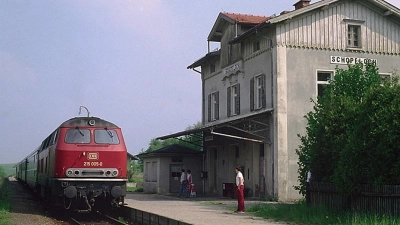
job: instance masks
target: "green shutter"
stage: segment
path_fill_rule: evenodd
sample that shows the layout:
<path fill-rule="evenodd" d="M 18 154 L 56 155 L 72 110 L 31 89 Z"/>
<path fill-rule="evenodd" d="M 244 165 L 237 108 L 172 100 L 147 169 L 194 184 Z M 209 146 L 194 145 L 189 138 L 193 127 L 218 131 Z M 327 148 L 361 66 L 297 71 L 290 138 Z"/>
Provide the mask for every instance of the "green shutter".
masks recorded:
<path fill-rule="evenodd" d="M 209 94 L 208 97 L 208 122 L 211 122 L 211 94 Z"/>
<path fill-rule="evenodd" d="M 237 89 L 237 93 L 236 104 L 235 111 L 236 115 L 239 115 L 240 113 L 240 83 L 239 83 L 236 85 Z"/>
<path fill-rule="evenodd" d="M 266 108 L 266 99 L 265 82 L 266 78 L 265 80 L 265 74 L 263 74 L 261 75 L 262 81 L 262 108 Z"/>
<path fill-rule="evenodd" d="M 231 87 L 228 87 L 227 90 L 227 116 L 230 117 L 231 115 Z"/>
<path fill-rule="evenodd" d="M 254 105 L 255 101 L 254 96 L 254 78 L 251 78 L 250 83 L 250 111 L 254 111 Z"/>
<path fill-rule="evenodd" d="M 216 105 L 215 112 L 216 113 L 215 118 L 217 121 L 219 118 L 219 92 L 218 90 L 215 94 Z"/>

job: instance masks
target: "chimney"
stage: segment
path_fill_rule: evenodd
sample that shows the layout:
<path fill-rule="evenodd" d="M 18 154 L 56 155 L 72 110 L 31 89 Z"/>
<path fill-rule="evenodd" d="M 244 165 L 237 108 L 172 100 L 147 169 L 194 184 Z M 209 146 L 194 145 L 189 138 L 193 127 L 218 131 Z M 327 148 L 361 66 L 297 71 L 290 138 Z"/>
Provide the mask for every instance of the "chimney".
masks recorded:
<path fill-rule="evenodd" d="M 289 11 L 283 11 L 279 14 L 281 15 L 291 12 Z"/>
<path fill-rule="evenodd" d="M 310 5 L 310 1 L 312 0 L 302 0 L 298 1 L 298 2 L 294 4 L 295 8 L 295 10 L 300 9 L 309 5 Z"/>

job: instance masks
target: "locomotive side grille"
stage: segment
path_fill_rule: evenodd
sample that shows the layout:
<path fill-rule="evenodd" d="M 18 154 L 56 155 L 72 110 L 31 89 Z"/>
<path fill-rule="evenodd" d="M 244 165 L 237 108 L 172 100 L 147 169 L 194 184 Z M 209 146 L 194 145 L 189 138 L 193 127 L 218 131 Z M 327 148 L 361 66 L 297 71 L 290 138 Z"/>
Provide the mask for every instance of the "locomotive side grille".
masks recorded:
<path fill-rule="evenodd" d="M 88 170 L 84 170 L 81 172 L 82 176 L 102 176 L 104 175 L 104 171 L 100 170 L 102 171 Z"/>

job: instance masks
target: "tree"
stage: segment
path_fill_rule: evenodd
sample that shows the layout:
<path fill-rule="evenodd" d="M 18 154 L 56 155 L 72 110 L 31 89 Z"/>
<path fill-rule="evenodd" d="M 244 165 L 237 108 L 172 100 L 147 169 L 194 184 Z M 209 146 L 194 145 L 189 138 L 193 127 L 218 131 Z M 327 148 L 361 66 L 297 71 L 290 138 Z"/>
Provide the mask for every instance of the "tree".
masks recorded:
<path fill-rule="evenodd" d="M 3 167 L 1 165 L 0 168 L 0 178 L 3 178 L 7 176 L 5 171 Z"/>
<path fill-rule="evenodd" d="M 202 147 L 202 139 L 199 134 L 195 137 L 191 135 L 186 135 L 182 137 L 178 138 L 172 138 L 165 140 L 151 139 L 149 143 L 149 148 L 148 146 L 147 150 L 142 149 L 140 153 L 145 153 L 154 151 L 173 144 L 179 144 L 197 150 L 201 151 L 202 150 L 201 145 Z M 203 127 L 201 122 L 197 122 L 197 123 L 187 126 L 186 131 L 199 128 Z M 132 166 L 143 172 L 143 159 L 140 159 Z M 128 173 L 134 174 L 133 170 Z"/>
<path fill-rule="evenodd" d="M 335 78 L 327 86 L 323 96 L 318 97 L 317 102 L 312 101 L 314 105 L 314 111 L 308 113 L 305 117 L 308 122 L 305 135 L 300 137 L 301 143 L 296 152 L 299 157 L 299 179 L 300 185 L 295 187 L 300 193 L 305 194 L 305 187 L 307 172 L 311 171 L 313 181 L 334 182 L 342 195 L 348 196 L 356 192 L 361 183 L 372 183 L 377 184 L 399 182 L 400 163 L 396 163 L 400 157 L 398 148 L 400 131 L 396 126 L 400 121 L 400 116 L 398 112 L 400 99 L 399 85 L 396 79 L 382 83 L 377 67 L 373 64 L 357 65 L 349 65 L 347 70 L 337 69 Z M 377 170 L 382 170 L 388 172 L 387 176 Z M 394 116 L 395 123 L 389 123 Z M 394 164 L 397 171 L 393 168 Z M 399 115 L 399 121 L 396 120 Z"/>

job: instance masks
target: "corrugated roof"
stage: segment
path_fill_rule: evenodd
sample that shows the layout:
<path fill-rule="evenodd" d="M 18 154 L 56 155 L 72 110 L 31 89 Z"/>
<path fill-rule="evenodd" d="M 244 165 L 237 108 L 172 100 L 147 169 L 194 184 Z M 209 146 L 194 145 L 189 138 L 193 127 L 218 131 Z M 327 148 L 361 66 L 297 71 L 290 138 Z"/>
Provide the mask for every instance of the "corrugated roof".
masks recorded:
<path fill-rule="evenodd" d="M 220 13 L 222 14 L 237 22 L 237 23 L 252 24 L 258 24 L 263 22 L 269 19 L 271 17 L 263 16 L 253 15 L 245 14 L 231 13 L 225 12 Z"/>
<path fill-rule="evenodd" d="M 145 153 L 138 154 L 137 157 L 142 158 L 157 156 L 164 155 L 170 156 L 168 155 L 183 155 L 204 154 L 204 152 L 202 151 L 200 151 L 187 147 L 177 144 L 174 144 L 167 146 L 154 151 L 149 152 Z"/>

